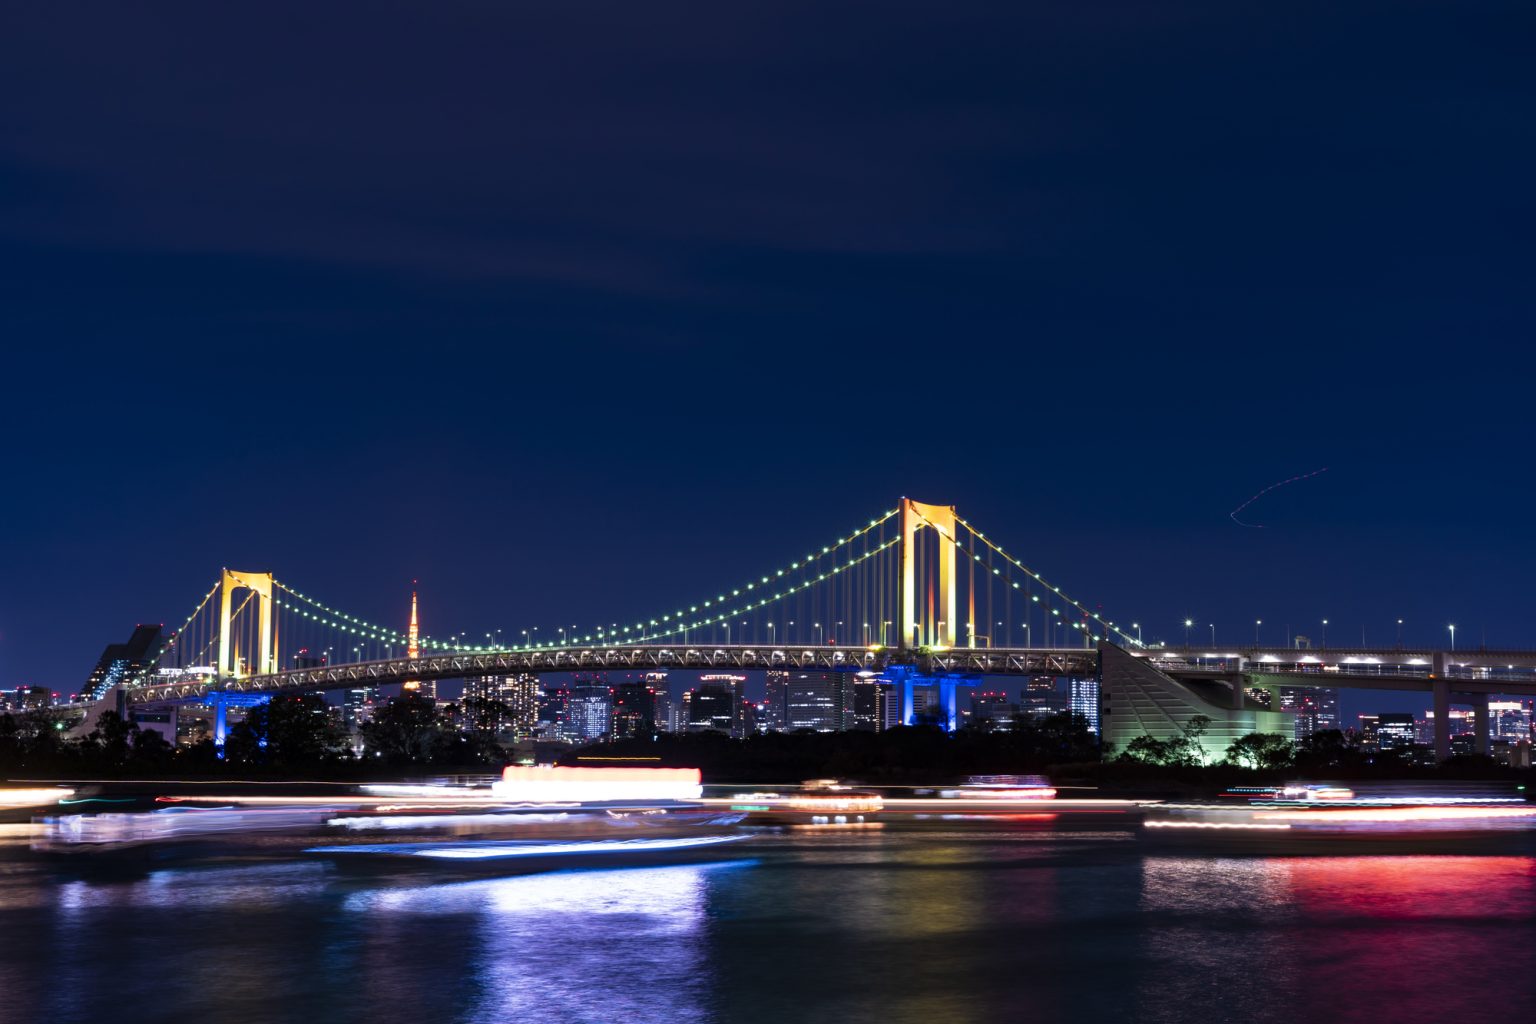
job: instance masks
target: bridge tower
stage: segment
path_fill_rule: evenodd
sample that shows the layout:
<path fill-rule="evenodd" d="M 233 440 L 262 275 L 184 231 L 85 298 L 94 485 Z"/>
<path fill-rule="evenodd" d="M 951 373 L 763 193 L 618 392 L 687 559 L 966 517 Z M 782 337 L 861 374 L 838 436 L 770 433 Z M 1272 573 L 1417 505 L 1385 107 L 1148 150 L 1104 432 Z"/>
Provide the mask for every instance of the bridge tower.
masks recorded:
<path fill-rule="evenodd" d="M 904 650 L 933 645 L 954 647 L 957 634 L 956 555 L 957 546 L 955 507 L 925 504 L 903 497 L 900 504 L 901 542 L 900 548 L 901 586 L 899 601 L 900 648 Z M 924 527 L 933 528 L 939 539 L 937 620 L 924 622 L 917 598 L 917 532 Z"/>
<path fill-rule="evenodd" d="M 274 578 L 272 573 L 250 573 L 233 571 L 225 568 L 222 575 L 221 591 L 218 674 L 225 677 L 242 675 L 233 645 L 231 605 L 235 590 L 250 590 L 258 601 L 258 631 L 259 661 L 255 664 L 253 674 L 268 674 L 276 671 L 272 607 Z"/>
<path fill-rule="evenodd" d="M 958 630 L 957 584 L 957 520 L 955 506 L 929 505 L 903 497 L 900 504 L 900 539 L 899 648 L 905 652 L 932 646 L 955 647 Z M 936 691 L 939 724 L 948 732 L 958 728 L 957 689 L 979 685 L 980 677 L 951 673 L 934 676 L 921 675 L 909 665 L 889 670 L 887 678 L 900 692 L 902 725 L 914 723 L 916 689 L 920 687 Z M 929 613 L 918 602 L 919 530 L 932 529 L 938 540 L 936 593 Z"/>

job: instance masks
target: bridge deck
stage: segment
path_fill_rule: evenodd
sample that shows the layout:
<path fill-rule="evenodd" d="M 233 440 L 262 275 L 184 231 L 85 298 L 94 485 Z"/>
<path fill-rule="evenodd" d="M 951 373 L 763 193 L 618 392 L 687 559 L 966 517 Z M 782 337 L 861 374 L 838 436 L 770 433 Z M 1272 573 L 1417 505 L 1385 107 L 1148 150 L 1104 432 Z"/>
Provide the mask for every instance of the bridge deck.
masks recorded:
<path fill-rule="evenodd" d="M 1098 651 L 1084 648 L 964 648 L 905 651 L 893 648 L 737 644 L 547 648 L 436 655 L 415 659 L 397 658 L 217 680 L 204 676 L 134 688 L 129 699 L 136 703 L 196 698 L 216 689 L 246 692 L 314 691 L 493 675 L 563 672 L 706 670 L 880 671 L 894 665 L 910 665 L 927 674 L 953 673 L 1008 676 L 1092 676 L 1098 673 Z M 1336 649 L 1300 652 L 1283 648 L 1238 648 L 1221 651 L 1159 649 L 1145 652 L 1164 670 L 1176 675 L 1231 677 L 1241 662 L 1244 675 L 1270 677 L 1289 685 L 1428 690 L 1437 654 L 1452 660 L 1445 674 L 1459 692 L 1536 693 L 1536 651 L 1437 652 L 1430 650 Z"/>

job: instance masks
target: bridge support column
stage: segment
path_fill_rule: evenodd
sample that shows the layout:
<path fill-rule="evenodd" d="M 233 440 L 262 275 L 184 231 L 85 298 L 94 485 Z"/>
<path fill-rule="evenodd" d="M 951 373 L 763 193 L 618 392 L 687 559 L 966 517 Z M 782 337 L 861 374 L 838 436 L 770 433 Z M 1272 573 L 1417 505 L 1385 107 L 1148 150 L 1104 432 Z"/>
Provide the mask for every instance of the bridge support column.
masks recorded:
<path fill-rule="evenodd" d="M 227 731 L 227 704 L 221 691 L 212 695 L 214 699 L 214 722 L 213 739 L 217 758 L 221 760 L 225 758 L 225 743 Z"/>
<path fill-rule="evenodd" d="M 1488 694 L 1476 694 L 1468 696 L 1469 701 L 1472 705 L 1474 716 L 1474 752 L 1483 756 L 1488 756 L 1490 752 L 1490 738 L 1491 726 Z"/>
<path fill-rule="evenodd" d="M 944 731 L 951 733 L 955 732 L 958 726 L 957 687 L 957 680 L 952 677 L 943 677 L 938 682 L 938 689 L 940 704 L 944 717 Z"/>
<path fill-rule="evenodd" d="M 1434 755 L 1437 761 L 1442 762 L 1450 758 L 1450 683 L 1437 672 L 1432 687 Z M 1436 654 L 1437 666 L 1441 656 Z"/>

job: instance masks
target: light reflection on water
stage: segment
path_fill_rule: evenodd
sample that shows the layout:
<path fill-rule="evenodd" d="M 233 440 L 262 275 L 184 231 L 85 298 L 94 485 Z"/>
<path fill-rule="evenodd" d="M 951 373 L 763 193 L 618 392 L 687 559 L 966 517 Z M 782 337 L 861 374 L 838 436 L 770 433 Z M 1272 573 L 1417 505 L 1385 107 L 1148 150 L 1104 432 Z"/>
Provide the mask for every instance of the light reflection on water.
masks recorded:
<path fill-rule="evenodd" d="M 1149 925 L 1145 934 L 1149 979 L 1139 990 L 1136 1017 L 1152 1021 L 1188 1019 L 1190 1006 L 1217 1007 L 1237 1021 L 1284 1021 L 1306 1019 L 1375 1022 L 1388 1005 L 1395 1021 L 1474 1019 L 1492 1005 L 1531 1008 L 1535 1002 L 1529 981 L 1510 986 L 1510 969 L 1529 970 L 1535 963 L 1532 924 L 1536 916 L 1536 861 L 1523 857 L 1374 856 L 1245 859 L 1149 858 L 1144 863 L 1140 907 Z"/>
<path fill-rule="evenodd" d="M 548 874 L 409 889 L 385 889 L 353 894 L 344 901 L 347 912 L 369 915 L 472 915 L 478 920 L 475 948 L 465 950 L 478 990 L 462 1019 L 489 1024 L 512 1020 L 541 1020 L 694 1022 L 710 1019 L 707 1002 L 710 975 L 703 936 L 709 873 L 750 865 L 734 864 Z"/>
<path fill-rule="evenodd" d="M 129 881 L 80 880 L 13 863 L 0 870 L 0 1020 L 226 1021 L 625 1022 L 1192 1021 L 1380 1020 L 1384 1006 L 1399 1021 L 1472 1019 L 1492 1010 L 1514 1020 L 1536 1008 L 1536 860 L 1514 857 L 1211 858 L 1146 856 L 1117 836 L 847 830 L 759 837 L 750 845 L 757 860 L 721 865 L 574 872 L 435 884 L 426 876 L 359 880 L 310 861 L 158 873 Z"/>

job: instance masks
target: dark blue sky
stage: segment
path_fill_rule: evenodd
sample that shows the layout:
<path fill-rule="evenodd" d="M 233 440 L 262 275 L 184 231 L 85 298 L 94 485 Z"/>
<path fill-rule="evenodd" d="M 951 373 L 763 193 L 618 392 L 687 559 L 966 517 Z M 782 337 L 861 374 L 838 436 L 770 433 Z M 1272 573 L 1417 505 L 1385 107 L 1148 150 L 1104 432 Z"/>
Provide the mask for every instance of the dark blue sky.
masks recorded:
<path fill-rule="evenodd" d="M 1342 634 L 1438 642 L 1453 621 L 1464 641 L 1534 646 L 1530 390 L 1536 113 L 1530 6 L 1522 3 L 1167 4 L 775 3 L 570 3 L 29 5 L 9 11 L 0 40 L 0 316 L 4 491 L 0 517 L 0 684 L 78 685 L 102 647 L 141 620 L 179 622 L 224 565 L 265 569 L 356 615 L 402 623 L 409 579 L 421 577 L 427 629 L 440 634 L 644 616 L 787 560 L 909 495 L 960 509 L 1074 594 L 1172 640 L 1187 613 L 1232 636 L 1330 617 Z M 1242 529 L 1227 513 L 1264 485 L 1325 465 L 1330 472 L 1265 496 Z"/>

